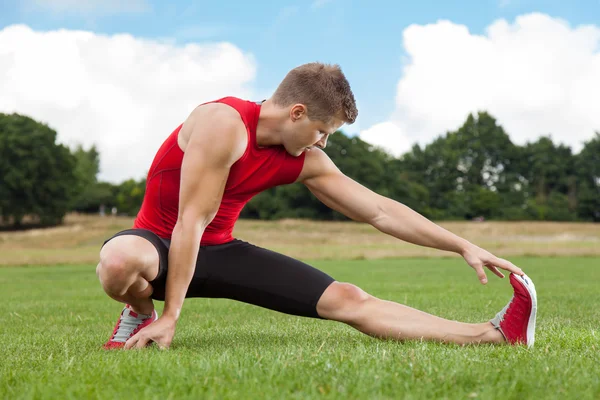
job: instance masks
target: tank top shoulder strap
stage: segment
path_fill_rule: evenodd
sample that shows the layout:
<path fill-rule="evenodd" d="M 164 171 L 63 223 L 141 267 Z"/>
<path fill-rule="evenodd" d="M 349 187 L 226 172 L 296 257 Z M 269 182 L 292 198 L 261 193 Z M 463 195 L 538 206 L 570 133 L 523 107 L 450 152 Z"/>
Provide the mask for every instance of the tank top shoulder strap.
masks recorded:
<path fill-rule="evenodd" d="M 229 105 L 237 111 L 248 130 L 253 147 L 256 145 L 256 131 L 261 104 L 261 102 L 255 102 L 233 97 L 225 97 L 214 101 L 215 102 Z"/>

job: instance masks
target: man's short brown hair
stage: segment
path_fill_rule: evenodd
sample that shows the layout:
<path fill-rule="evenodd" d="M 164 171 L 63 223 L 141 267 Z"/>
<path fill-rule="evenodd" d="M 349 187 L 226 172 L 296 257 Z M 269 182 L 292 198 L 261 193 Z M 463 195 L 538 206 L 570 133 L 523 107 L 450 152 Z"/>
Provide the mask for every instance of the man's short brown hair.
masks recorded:
<path fill-rule="evenodd" d="M 272 98 L 274 104 L 283 107 L 287 107 L 299 103 L 306 105 L 308 117 L 312 120 L 319 120 L 327 123 L 334 117 L 340 118 L 350 125 L 355 122 L 358 112 L 354 97 L 348 81 L 337 64 L 331 65 L 315 62 L 299 66 L 291 70 L 279 85 Z"/>

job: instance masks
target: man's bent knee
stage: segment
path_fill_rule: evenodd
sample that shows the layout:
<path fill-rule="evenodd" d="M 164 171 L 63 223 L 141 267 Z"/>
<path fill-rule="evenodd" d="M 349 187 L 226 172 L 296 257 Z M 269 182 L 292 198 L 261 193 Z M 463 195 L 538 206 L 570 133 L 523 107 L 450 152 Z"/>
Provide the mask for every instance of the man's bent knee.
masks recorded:
<path fill-rule="evenodd" d="M 113 239 L 106 244 L 102 249 L 100 253 L 100 262 L 97 267 L 96 272 L 105 290 L 108 294 L 119 296 L 123 295 L 136 280 L 141 276 L 147 280 L 152 280 L 158 272 L 158 254 L 153 245 L 142 238 L 121 236 Z"/>
<path fill-rule="evenodd" d="M 361 306 L 374 297 L 353 284 L 338 282 L 333 282 L 326 290 L 321 297 L 317 305 L 317 313 L 323 318 L 350 323 L 357 319 L 360 313 Z"/>
<path fill-rule="evenodd" d="M 102 256 L 100 262 L 97 267 L 96 271 L 99 279 L 103 287 L 108 294 L 119 296 L 123 295 L 139 274 L 136 269 L 131 267 L 125 258 L 118 255 L 109 255 Z"/>

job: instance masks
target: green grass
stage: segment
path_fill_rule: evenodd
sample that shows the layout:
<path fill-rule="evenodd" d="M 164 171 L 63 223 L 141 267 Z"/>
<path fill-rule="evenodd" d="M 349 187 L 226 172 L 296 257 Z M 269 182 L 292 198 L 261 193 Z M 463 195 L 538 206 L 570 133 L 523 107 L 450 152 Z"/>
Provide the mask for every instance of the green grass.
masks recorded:
<path fill-rule="evenodd" d="M 92 266 L 21 267 L 0 269 L 0 295 L 4 306 L 0 315 L 0 399 L 49 398 L 239 399 L 322 398 L 363 399 L 390 398 L 457 398 L 540 399 L 559 398 L 600 399 L 600 331 L 600 265 L 598 258 L 516 258 L 510 260 L 521 266 L 535 281 L 539 299 L 538 329 L 535 348 L 503 346 L 460 346 L 431 343 L 384 341 L 368 337 L 343 324 L 290 316 L 227 300 L 215 299 L 191 299 L 186 302 L 172 347 L 168 352 L 154 348 L 131 352 L 107 352 L 99 349 L 112 330 L 121 307 L 102 293 Z M 489 272 L 490 282 L 486 287 L 479 284 L 473 271 L 460 259 L 404 259 L 369 261 L 321 261 L 313 263 L 339 280 L 352 282 L 374 295 L 406 304 L 447 318 L 471 322 L 486 321 L 503 307 L 512 294 L 508 281 L 495 278 Z"/>

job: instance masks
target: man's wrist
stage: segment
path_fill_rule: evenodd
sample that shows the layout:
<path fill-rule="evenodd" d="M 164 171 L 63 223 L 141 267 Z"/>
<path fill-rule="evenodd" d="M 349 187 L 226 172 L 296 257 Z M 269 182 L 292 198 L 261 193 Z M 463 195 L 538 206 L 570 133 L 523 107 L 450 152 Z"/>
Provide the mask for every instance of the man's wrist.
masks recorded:
<path fill-rule="evenodd" d="M 171 320 L 176 323 L 179 318 L 180 314 L 180 308 L 176 308 L 174 309 L 169 307 L 165 307 L 161 316 L 161 318 Z"/>
<path fill-rule="evenodd" d="M 457 250 L 455 251 L 462 256 L 471 248 L 474 246 L 472 243 L 464 239 L 460 238 L 459 239 L 456 246 Z"/>

